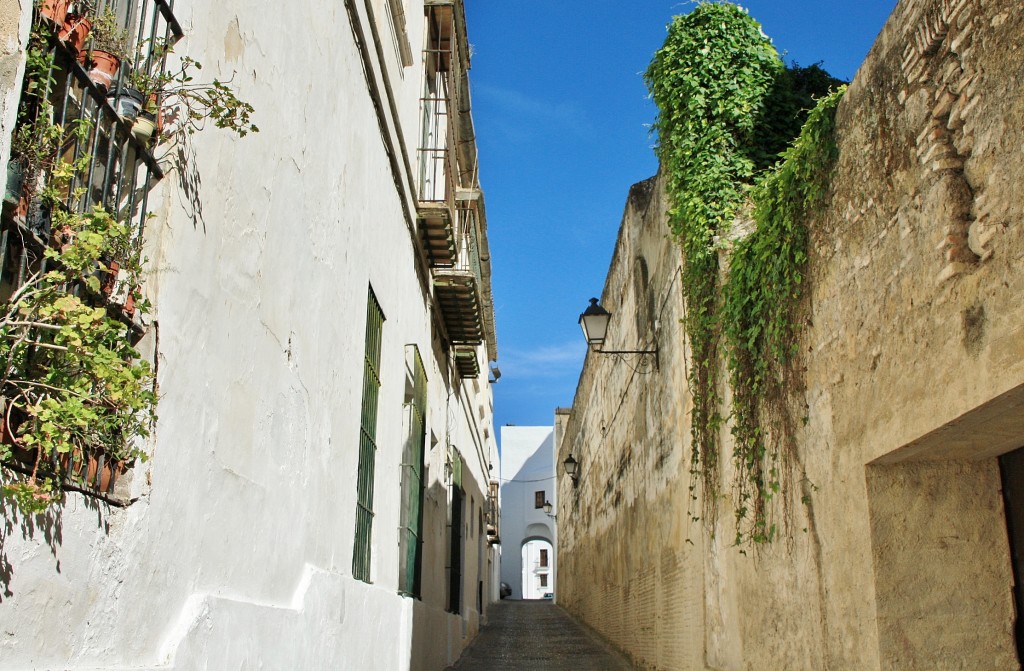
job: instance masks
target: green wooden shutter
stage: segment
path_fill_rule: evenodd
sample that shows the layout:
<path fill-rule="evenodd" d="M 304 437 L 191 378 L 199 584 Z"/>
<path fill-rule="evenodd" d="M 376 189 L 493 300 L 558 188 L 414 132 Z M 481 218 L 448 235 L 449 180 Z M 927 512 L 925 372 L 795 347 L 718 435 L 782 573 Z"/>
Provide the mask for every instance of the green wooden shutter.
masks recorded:
<path fill-rule="evenodd" d="M 403 593 L 419 597 L 420 591 L 422 533 L 423 471 L 426 433 L 427 378 L 418 349 L 412 345 L 412 393 L 407 406 L 409 414 L 409 427 L 402 463 L 402 506 L 401 510 L 399 591 Z"/>
<path fill-rule="evenodd" d="M 380 380 L 380 367 L 382 332 L 384 316 L 371 287 L 368 294 L 364 360 L 364 372 L 359 447 L 359 458 L 357 482 L 357 503 L 353 560 L 353 576 L 357 579 L 370 582 L 371 537 L 373 516 L 373 496 L 376 442 L 376 435 Z"/>

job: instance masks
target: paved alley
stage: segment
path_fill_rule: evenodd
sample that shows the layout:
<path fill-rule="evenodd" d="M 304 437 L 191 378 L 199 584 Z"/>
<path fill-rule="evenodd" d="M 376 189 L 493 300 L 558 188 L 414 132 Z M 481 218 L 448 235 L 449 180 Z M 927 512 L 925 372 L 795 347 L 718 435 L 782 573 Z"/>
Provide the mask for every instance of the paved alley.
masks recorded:
<path fill-rule="evenodd" d="M 452 669 L 456 671 L 632 671 L 632 667 L 627 660 L 574 620 L 559 607 L 549 601 L 520 601 L 504 600 L 491 606 L 489 610 L 489 624 L 483 628 L 475 640 Z"/>

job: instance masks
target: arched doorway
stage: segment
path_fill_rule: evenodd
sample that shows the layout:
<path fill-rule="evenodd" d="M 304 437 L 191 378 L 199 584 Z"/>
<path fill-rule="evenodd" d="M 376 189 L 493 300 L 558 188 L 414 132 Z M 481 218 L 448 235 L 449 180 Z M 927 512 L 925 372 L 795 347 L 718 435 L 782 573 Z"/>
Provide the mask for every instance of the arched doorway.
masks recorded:
<path fill-rule="evenodd" d="M 554 591 L 554 555 L 553 546 L 547 539 L 532 538 L 525 541 L 521 547 L 522 567 L 521 587 L 523 599 L 535 599 L 552 598 Z"/>

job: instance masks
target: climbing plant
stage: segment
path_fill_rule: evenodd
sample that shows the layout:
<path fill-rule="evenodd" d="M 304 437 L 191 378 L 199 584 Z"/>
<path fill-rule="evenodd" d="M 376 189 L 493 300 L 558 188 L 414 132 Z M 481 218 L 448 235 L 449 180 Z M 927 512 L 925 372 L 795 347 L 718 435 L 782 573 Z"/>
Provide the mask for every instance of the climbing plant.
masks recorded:
<path fill-rule="evenodd" d="M 660 112 L 654 126 L 658 136 L 658 152 L 670 197 L 669 224 L 683 251 L 682 287 L 687 307 L 684 323 L 691 350 L 688 377 L 693 403 L 692 417 L 691 497 L 701 500 L 701 511 L 693 514 L 710 527 L 717 518 L 721 476 L 718 434 L 723 421 L 718 374 L 722 332 L 727 335 L 727 367 L 733 384 L 740 365 L 731 362 L 744 354 L 735 344 L 746 318 L 759 319 L 747 302 L 730 299 L 734 289 L 720 286 L 719 243 L 750 197 L 768 188 L 754 185 L 762 171 L 778 159 L 777 153 L 797 135 L 812 96 L 837 82 L 818 67 L 787 69 L 757 22 L 743 8 L 732 4 L 703 2 L 687 15 L 674 17 L 663 47 L 657 51 L 644 77 Z M 737 540 L 768 541 L 773 534 L 765 522 L 765 503 L 773 494 L 774 481 L 762 483 L 767 455 L 756 446 L 735 451 Z M 751 402 L 733 406 L 733 422 L 754 428 L 740 432 L 744 439 L 763 433 L 758 414 L 750 415 Z M 756 206 L 753 210 L 756 221 L 779 210 Z M 752 261 L 742 270 L 757 278 L 761 269 Z M 772 317 L 790 318 L 791 300 Z M 784 189 L 792 186 L 792 180 L 783 180 Z M 752 525 L 745 523 L 751 514 L 756 519 Z M 777 358 L 766 365 L 784 362 Z"/>
<path fill-rule="evenodd" d="M 733 4 L 701 3 L 690 13 L 674 19 L 663 47 L 657 51 L 644 77 L 660 112 L 654 126 L 658 135 L 658 150 L 671 199 L 669 224 L 682 247 L 685 260 L 681 281 L 687 307 L 685 326 L 690 344 L 689 381 L 694 404 L 691 420 L 692 443 L 691 494 L 696 498 L 698 481 L 703 491 L 703 519 L 716 520 L 719 494 L 719 445 L 718 344 L 719 264 L 715 238 L 728 227 L 741 205 L 755 165 L 743 149 L 751 145 L 757 112 L 782 66 L 772 45 L 744 10 Z"/>
<path fill-rule="evenodd" d="M 833 137 L 835 108 L 845 89 L 841 88 L 822 99 L 811 112 L 798 139 L 783 155 L 783 161 L 759 179 L 751 194 L 755 230 L 737 242 L 731 253 L 728 280 L 724 286 L 720 318 L 726 341 L 726 359 L 732 393 L 732 430 L 734 449 L 737 543 L 747 538 L 756 542 L 770 541 L 776 533 L 768 504 L 783 486 L 780 455 L 793 429 L 786 401 L 786 391 L 800 386 L 790 366 L 797 354 L 800 318 L 798 312 L 803 294 L 808 254 L 807 215 L 819 207 L 827 192 L 829 169 L 837 155 Z"/>

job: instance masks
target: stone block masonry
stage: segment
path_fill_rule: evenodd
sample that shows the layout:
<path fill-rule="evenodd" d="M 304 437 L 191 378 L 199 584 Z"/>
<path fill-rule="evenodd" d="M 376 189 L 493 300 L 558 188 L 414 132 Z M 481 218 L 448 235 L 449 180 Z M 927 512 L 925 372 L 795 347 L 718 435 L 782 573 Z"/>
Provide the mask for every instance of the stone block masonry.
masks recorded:
<path fill-rule="evenodd" d="M 1013 568 L 999 457 L 1024 446 L 1024 200 L 1019 197 L 1024 177 L 1024 99 L 1018 91 L 1024 72 L 1024 17 L 1016 0 L 905 0 L 898 5 L 846 94 L 837 114 L 839 156 L 827 205 L 810 223 L 812 239 L 806 323 L 802 343 L 803 388 L 790 399 L 807 422 L 796 428 L 777 519 L 784 522 L 780 541 L 754 551 L 733 546 L 729 513 L 705 527 L 690 488 L 690 397 L 685 378 L 691 356 L 680 321 L 687 308 L 679 291 L 680 248 L 669 238 L 662 179 L 637 184 L 630 194 L 601 302 L 616 315 L 631 315 L 652 304 L 654 320 L 619 319 L 614 336 L 627 344 L 658 342 L 661 367 L 650 373 L 612 357 L 588 357 L 556 463 L 572 453 L 581 465 L 580 483 L 559 480 L 560 603 L 629 654 L 640 669 L 711 669 L 864 670 L 1017 669 Z M 732 454 L 728 421 L 720 453 Z M 729 389 L 723 389 L 723 416 L 728 417 Z M 721 491 L 729 493 L 727 465 Z"/>

